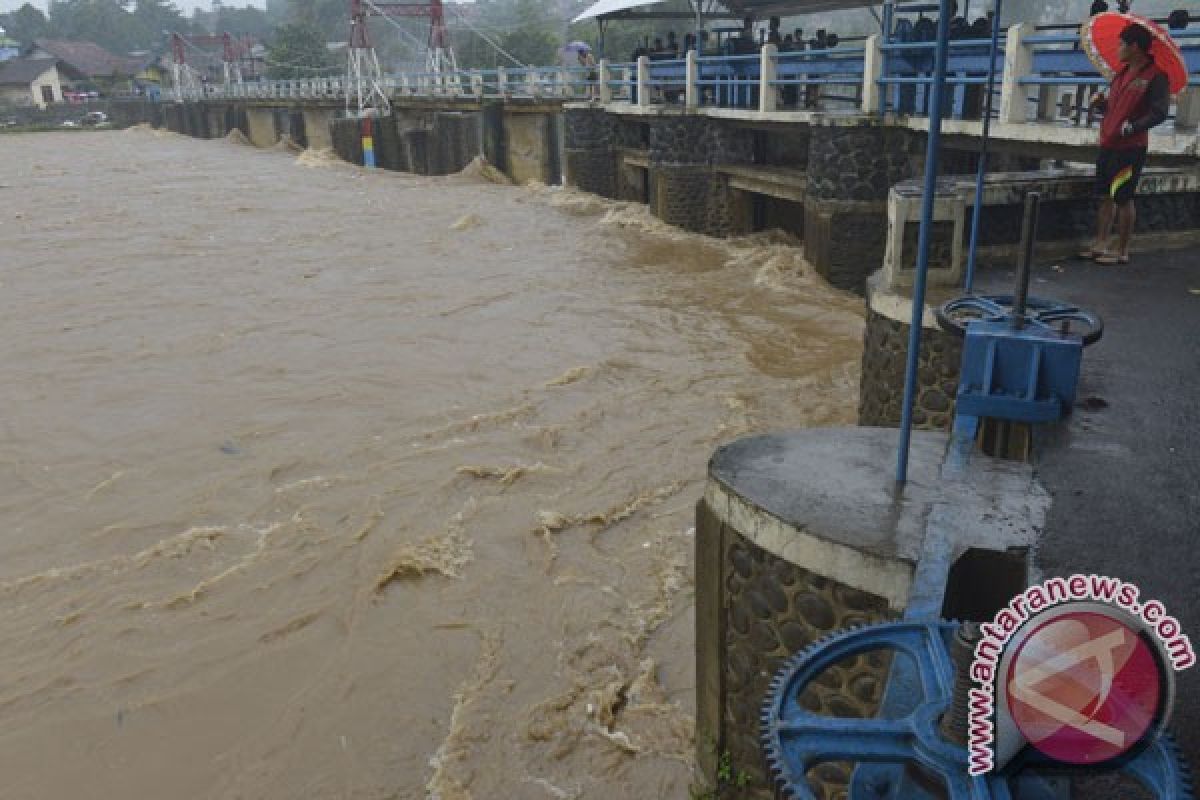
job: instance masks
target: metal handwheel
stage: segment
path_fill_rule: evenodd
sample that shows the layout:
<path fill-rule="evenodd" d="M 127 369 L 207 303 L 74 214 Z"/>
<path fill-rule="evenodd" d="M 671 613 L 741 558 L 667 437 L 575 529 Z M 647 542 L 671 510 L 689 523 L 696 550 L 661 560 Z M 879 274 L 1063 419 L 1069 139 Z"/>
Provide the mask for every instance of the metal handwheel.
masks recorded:
<path fill-rule="evenodd" d="M 1028 758 L 1019 768 L 981 776 L 969 777 L 967 749 L 942 738 L 938 724 L 953 702 L 955 675 L 949 647 L 958 625 L 951 622 L 901 622 L 879 624 L 837 633 L 794 656 L 776 676 L 766 696 L 761 719 L 761 743 L 777 798 L 792 800 L 818 800 L 805 775 L 820 763 L 841 761 L 864 765 L 909 765 L 922 774 L 916 783 L 931 785 L 930 793 L 893 782 L 877 774 L 864 781 L 855 780 L 849 800 L 944 797 L 953 800 L 1036 800 L 1063 796 L 1048 780 L 1052 765 Z M 880 650 L 894 653 L 889 690 L 905 696 L 900 712 L 877 718 L 830 717 L 806 710 L 799 698 L 826 670 L 854 656 Z M 1161 737 L 1134 758 L 1120 766 L 1121 772 L 1137 780 L 1159 800 L 1187 800 L 1192 798 L 1190 773 L 1170 737 Z M 904 670 L 897 670 L 897 658 L 908 658 Z"/>
<path fill-rule="evenodd" d="M 1044 298 L 1028 297 L 1025 304 L 1024 325 L 1038 325 L 1062 333 L 1072 333 L 1081 337 L 1085 346 L 1095 343 L 1103 336 L 1104 323 L 1099 314 L 1074 305 Z M 1012 321 L 1015 315 L 1015 295 L 964 295 L 942 305 L 934 313 L 942 329 L 959 336 L 964 336 L 968 322 L 976 320 L 994 322 Z"/>

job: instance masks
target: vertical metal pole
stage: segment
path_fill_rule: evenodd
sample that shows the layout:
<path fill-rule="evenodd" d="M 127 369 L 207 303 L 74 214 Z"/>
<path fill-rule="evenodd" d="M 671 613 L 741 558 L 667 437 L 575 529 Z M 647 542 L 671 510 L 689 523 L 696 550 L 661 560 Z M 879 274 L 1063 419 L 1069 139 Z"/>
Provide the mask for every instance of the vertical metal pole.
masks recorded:
<path fill-rule="evenodd" d="M 1021 246 L 1017 268 L 1016 281 L 1012 314 L 1012 326 L 1016 329 L 1022 328 L 1024 324 L 1034 247 L 1036 239 L 1040 206 L 1040 194 L 1036 192 L 1028 192 L 1025 197 L 1021 236 Z"/>
<path fill-rule="evenodd" d="M 968 257 L 965 278 L 965 291 L 970 294 L 973 290 L 973 286 L 983 194 L 983 185 L 987 162 L 995 76 L 995 63 L 998 51 L 998 42 L 1001 20 L 1002 0 L 994 0 L 994 10 L 992 24 L 990 56 L 985 93 L 985 101 L 983 114 L 981 148 L 978 162 Z"/>
<path fill-rule="evenodd" d="M 926 283 L 936 190 L 937 168 L 942 122 L 942 103 L 947 61 L 950 0 L 940 0 L 935 55 L 935 68 L 931 84 L 929 124 L 916 270 L 914 279 L 910 328 L 896 476 L 896 483 L 902 486 L 906 482 L 911 436 L 912 414 L 916 385 L 925 301 Z"/>
<path fill-rule="evenodd" d="M 894 20 L 894 0 L 888 0 L 884 4 L 881 25 L 881 37 L 884 48 L 881 52 L 881 76 L 885 78 L 889 76 L 889 61 L 890 51 L 885 48 L 890 44 Z M 879 111 L 881 115 L 886 113 L 888 104 L 888 96 L 891 92 L 892 84 L 885 83 L 879 87 L 880 95 L 880 106 Z"/>

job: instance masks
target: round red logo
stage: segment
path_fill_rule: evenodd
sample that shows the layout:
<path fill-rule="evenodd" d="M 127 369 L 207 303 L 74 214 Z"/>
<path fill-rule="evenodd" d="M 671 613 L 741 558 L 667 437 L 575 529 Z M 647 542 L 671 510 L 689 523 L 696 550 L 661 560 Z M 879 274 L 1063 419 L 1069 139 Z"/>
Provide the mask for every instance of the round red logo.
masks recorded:
<path fill-rule="evenodd" d="M 1143 635 L 1121 620 L 1101 612 L 1081 611 L 1061 614 L 1037 627 L 1021 644 L 1010 664 L 1006 683 L 1010 715 L 1021 733 L 1035 748 L 1053 759 L 1072 764 L 1096 764 L 1121 756 L 1139 745 L 1161 717 L 1167 694 L 1158 657 Z"/>

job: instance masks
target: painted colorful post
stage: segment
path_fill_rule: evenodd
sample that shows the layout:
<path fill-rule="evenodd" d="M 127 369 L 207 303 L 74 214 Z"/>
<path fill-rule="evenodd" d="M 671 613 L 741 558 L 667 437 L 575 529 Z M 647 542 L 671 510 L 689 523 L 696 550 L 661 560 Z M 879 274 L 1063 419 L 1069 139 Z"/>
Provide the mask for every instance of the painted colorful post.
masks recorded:
<path fill-rule="evenodd" d="M 361 134 L 363 158 L 363 166 L 373 168 L 376 166 L 374 150 L 374 146 L 371 117 L 362 117 L 362 123 Z"/>

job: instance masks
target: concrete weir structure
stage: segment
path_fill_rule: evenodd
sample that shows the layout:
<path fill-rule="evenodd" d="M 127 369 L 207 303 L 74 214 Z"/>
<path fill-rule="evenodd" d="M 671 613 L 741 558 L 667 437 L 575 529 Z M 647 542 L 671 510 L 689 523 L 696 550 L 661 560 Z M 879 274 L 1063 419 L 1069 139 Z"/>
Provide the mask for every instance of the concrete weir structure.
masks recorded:
<path fill-rule="evenodd" d="M 698 763 L 706 782 L 731 797 L 771 797 L 758 742 L 758 722 L 766 692 L 774 675 L 792 655 L 838 630 L 897 617 L 904 612 L 926 553 L 942 554 L 946 580 L 942 615 L 975 618 L 1001 605 L 1026 586 L 1026 553 L 1042 528 L 1049 499 L 1026 464 L 981 458 L 961 470 L 946 461 L 947 435 L 923 432 L 914 438 L 909 485 L 898 494 L 891 469 L 895 448 L 895 431 L 862 427 L 799 431 L 747 438 L 720 448 L 710 462 L 705 496 L 697 508 L 696 575 L 697 727 Z M 889 662 L 881 653 L 868 653 L 833 667 L 801 700 L 810 711 L 842 717 L 871 717 L 879 707 Z M 813 776 L 830 797 L 850 779 L 844 764 L 819 765 Z"/>
<path fill-rule="evenodd" d="M 373 121 L 377 162 L 384 168 L 427 174 L 455 173 L 480 154 L 517 182 L 561 183 L 619 201 L 646 203 L 656 217 L 684 229 L 721 238 L 779 227 L 800 239 L 807 259 L 832 285 L 864 294 L 866 319 L 857 427 L 782 433 L 732 442 L 714 454 L 696 520 L 697 754 L 701 780 L 721 797 L 771 797 L 758 744 L 758 717 L 768 683 L 785 659 L 836 630 L 903 615 L 919 580 L 935 587 L 942 616 L 981 620 L 1025 587 L 1050 503 L 1028 464 L 973 456 L 966 464 L 948 457 L 962 341 L 938 329 L 931 308 L 963 291 L 979 149 L 979 120 L 946 120 L 938 167 L 926 304 L 915 389 L 914 434 L 907 486 L 897 491 L 892 474 L 910 328 L 915 257 L 928 119 L 869 112 L 878 97 L 865 95 L 859 111 L 775 111 L 764 78 L 758 110 L 700 106 L 695 76 L 689 77 L 683 104 L 650 103 L 646 70 L 639 70 L 635 100 L 613 99 L 603 80 L 596 100 L 538 96 L 398 96 L 390 115 Z M 981 264 L 1011 264 L 1019 244 L 1022 198 L 1032 190 L 1043 198 L 1036 250 L 1042 258 L 1068 254 L 1090 237 L 1095 205 L 1092 169 L 1049 162 L 1087 163 L 1095 157 L 1095 132 L 1043 120 L 1040 88 L 1038 120 L 1025 119 L 1016 65 L 1005 74 L 1005 92 L 981 198 L 978 259 Z M 236 127 L 260 147 L 285 136 L 310 147 L 331 146 L 347 161 L 362 164 L 361 121 L 340 115 L 340 101 L 257 98 L 139 106 L 126 115 L 197 136 L 221 136 Z M 1140 182 L 1135 249 L 1165 249 L 1200 244 L 1200 151 L 1196 134 L 1176 132 L 1151 138 L 1151 165 Z M 871 652 L 834 668 L 804 704 L 837 716 L 867 716 L 877 709 L 890 663 Z M 846 765 L 830 763 L 813 770 L 827 797 L 837 797 L 850 777 Z M 1021 32 L 1017 25 L 1009 49 L 1017 53 Z"/>

